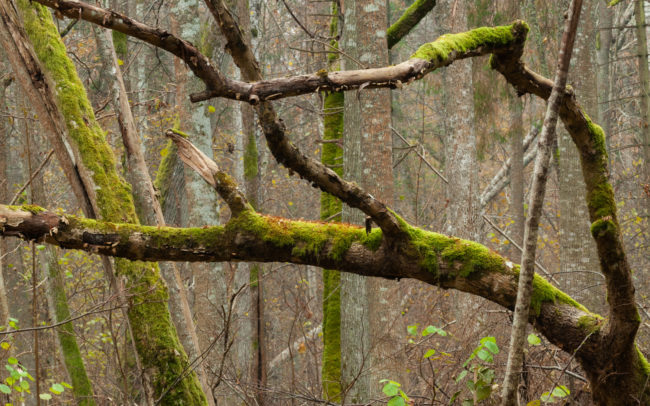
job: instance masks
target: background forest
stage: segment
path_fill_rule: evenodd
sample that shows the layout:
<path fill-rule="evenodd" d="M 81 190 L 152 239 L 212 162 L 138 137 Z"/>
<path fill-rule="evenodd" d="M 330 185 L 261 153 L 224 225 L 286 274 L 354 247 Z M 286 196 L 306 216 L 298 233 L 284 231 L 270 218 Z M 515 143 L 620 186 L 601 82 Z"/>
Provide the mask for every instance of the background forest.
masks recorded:
<path fill-rule="evenodd" d="M 170 292 L 169 310 L 190 362 L 184 372 L 195 369 L 210 405 L 398 404 L 493 404 L 504 374 L 513 312 L 481 298 L 407 279 L 389 281 L 288 263 L 159 263 Z M 478 242 L 519 264 L 536 144 L 547 104 L 538 97 L 517 94 L 483 57 L 462 60 L 396 89 L 360 89 L 343 94 L 318 92 L 274 101 L 293 145 L 366 189 L 414 226 Z M 175 145 L 164 136 L 169 128 L 181 133 L 238 181 L 255 210 L 283 218 L 348 222 L 364 227 L 364 214 L 319 191 L 274 160 L 249 104 L 218 98 L 192 103 L 189 96 L 205 87 L 180 60 L 154 46 L 87 22 L 52 13 L 60 36 L 84 86 L 96 118 L 115 155 L 119 173 L 137 190 L 132 150 L 134 133 L 154 183 L 164 218 L 135 204 L 142 224 L 201 227 L 226 223 L 231 211 L 208 184 L 178 159 Z M 106 277 L 107 257 L 0 236 L 0 364 L 0 400 L 12 404 L 154 404 L 147 392 L 125 308 L 134 295 L 120 278 Z M 553 78 L 568 1 L 536 0 L 342 1 L 313 0 L 245 1 L 226 1 L 252 48 L 265 79 L 391 65 L 407 60 L 420 46 L 444 34 L 523 20 L 531 27 L 522 59 L 532 70 Z M 605 131 L 611 181 L 617 198 L 618 219 L 634 281 L 641 322 L 636 342 L 641 353 L 650 354 L 650 283 L 645 278 L 650 266 L 650 131 L 646 1 L 623 1 L 608 8 L 608 1 L 594 0 L 583 5 L 568 81 L 581 105 Z M 578 150 L 560 123 L 539 233 L 536 272 L 596 313 L 606 313 L 605 288 L 588 216 Z M 31 100 L 16 82 L 9 60 L 0 48 L 0 204 L 43 206 L 51 211 L 82 215 L 82 210 L 44 132 Z M 237 68 L 205 3 L 197 0 L 106 0 L 96 3 L 190 41 L 230 79 L 253 80 Z M 573 357 L 530 328 L 519 392 L 520 402 L 592 403 L 587 377 Z M 377 39 L 411 7 L 427 2 L 433 7 L 406 36 L 397 41 Z M 82 356 L 70 365 L 84 366 L 86 380 L 63 360 L 73 344 Z M 67 294 L 68 313 L 61 318 L 60 292 Z"/>

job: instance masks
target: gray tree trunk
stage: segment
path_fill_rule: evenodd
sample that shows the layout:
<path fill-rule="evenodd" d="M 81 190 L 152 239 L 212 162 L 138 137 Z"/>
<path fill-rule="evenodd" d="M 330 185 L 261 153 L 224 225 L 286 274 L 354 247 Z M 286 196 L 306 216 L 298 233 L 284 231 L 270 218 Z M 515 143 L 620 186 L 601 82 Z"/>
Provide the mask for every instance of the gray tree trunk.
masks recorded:
<path fill-rule="evenodd" d="M 367 401 L 381 389 L 379 379 L 389 376 L 396 381 L 400 380 L 395 371 L 390 371 L 387 365 L 382 365 L 382 360 L 390 363 L 396 348 L 391 327 L 397 312 L 388 305 L 388 298 L 397 288 L 397 283 L 343 273 L 341 277 L 341 359 L 343 390 L 349 385 L 353 385 L 345 398 L 349 403 Z M 385 203 L 391 206 L 393 199 L 392 149 L 392 136 L 390 130 L 390 92 L 386 89 L 362 90 L 345 98 L 344 143 L 344 178 L 356 182 Z M 346 1 L 342 10 L 345 23 L 341 45 L 343 50 L 366 67 L 384 66 L 388 64 L 388 49 L 386 40 L 387 18 L 387 3 L 383 1 Z M 343 208 L 343 220 L 355 224 L 364 224 L 364 217 L 360 211 Z M 343 58 L 344 69 L 359 69 L 358 65 L 348 58 Z"/>

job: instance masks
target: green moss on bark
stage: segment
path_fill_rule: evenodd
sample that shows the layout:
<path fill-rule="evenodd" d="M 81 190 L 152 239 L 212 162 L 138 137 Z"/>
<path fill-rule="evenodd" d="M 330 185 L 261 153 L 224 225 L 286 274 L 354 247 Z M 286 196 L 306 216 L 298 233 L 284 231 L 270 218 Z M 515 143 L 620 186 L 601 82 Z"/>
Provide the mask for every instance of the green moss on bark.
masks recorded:
<path fill-rule="evenodd" d="M 166 146 L 160 151 L 161 159 L 154 182 L 154 186 L 159 194 L 158 199 L 161 207 L 165 207 L 165 201 L 168 194 L 172 179 L 172 176 L 174 169 L 178 162 L 177 147 L 170 139 Z"/>
<path fill-rule="evenodd" d="M 341 318 L 340 299 L 340 272 L 333 270 L 323 270 L 323 347 L 321 377 L 323 388 L 323 395 L 327 400 L 340 401 L 341 385 L 341 365 L 340 322 Z M 344 92 L 324 93 L 324 129 L 323 140 L 336 142 L 322 143 L 321 162 L 329 166 L 341 177 L 343 170 L 343 150 L 336 141 L 342 140 L 344 123 Z M 342 203 L 339 199 L 323 191 L 321 195 L 321 206 L 320 211 L 321 219 L 339 221 L 341 220 Z M 338 37 L 338 13 L 337 2 L 332 2 L 332 16 L 330 24 L 330 36 L 334 38 Z M 328 55 L 329 70 L 339 70 L 339 54 L 331 51 Z M 340 258 L 348 243 L 344 238 L 333 251 L 334 255 Z M 338 40 L 332 39 L 330 43 L 332 50 L 338 50 Z"/>
<path fill-rule="evenodd" d="M 125 58 L 127 54 L 128 47 L 127 42 L 127 35 L 123 33 L 116 31 L 112 31 L 112 37 L 116 54 L 117 54 L 118 58 Z"/>
<path fill-rule="evenodd" d="M 72 323 L 67 323 L 57 327 L 57 335 L 63 357 L 64 363 L 72 385 L 72 392 L 78 405 L 85 406 L 95 406 L 94 396 L 91 382 L 87 375 Z M 50 294 L 52 298 L 56 322 L 60 322 L 71 318 L 67 297 L 61 275 L 60 267 L 56 257 L 54 248 L 48 248 L 48 276 L 50 287 Z"/>
<path fill-rule="evenodd" d="M 529 29 L 528 25 L 525 22 L 519 21 L 511 25 L 495 27 L 482 27 L 466 32 L 454 34 L 447 34 L 443 35 L 433 42 L 422 45 L 411 57 L 426 60 L 432 63 L 445 63 L 452 53 L 466 52 L 471 50 L 475 50 L 480 47 L 495 48 L 506 46 L 513 43 L 521 36 L 525 37 Z"/>
<path fill-rule="evenodd" d="M 244 175 L 247 180 L 254 179 L 258 174 L 258 152 L 256 139 L 254 133 L 250 133 L 248 137 L 246 144 L 244 156 Z"/>
<path fill-rule="evenodd" d="M 589 314 L 583 316 L 579 318 L 578 322 L 578 326 L 585 330 L 586 333 L 594 333 L 598 331 L 602 326 L 604 320 L 603 317 L 595 314 Z"/>
<path fill-rule="evenodd" d="M 397 21 L 388 28 L 386 33 L 388 48 L 390 49 L 415 27 L 420 20 L 435 6 L 437 0 L 416 0 L 407 8 Z"/>
<path fill-rule="evenodd" d="M 549 302 L 556 303 L 558 302 L 566 304 L 586 312 L 589 312 L 585 307 L 577 302 L 568 295 L 552 285 L 548 281 L 537 274 L 535 274 L 533 280 L 533 290 L 531 298 L 531 309 L 535 315 L 539 315 L 543 302 Z M 517 266 L 515 271 L 519 274 L 519 266 Z"/>
<path fill-rule="evenodd" d="M 44 208 L 34 205 L 23 205 L 19 208 L 25 211 L 27 211 L 33 214 L 37 214 L 42 212 L 46 210 Z"/>
<path fill-rule="evenodd" d="M 251 233 L 262 240 L 270 243 L 277 247 L 292 247 L 292 255 L 299 258 L 310 256 L 314 257 L 320 254 L 323 249 L 327 249 L 327 256 L 334 260 L 341 260 L 354 242 L 360 243 L 370 249 L 378 249 L 377 240 L 381 238 L 380 231 L 376 231 L 367 235 L 364 229 L 352 225 L 337 223 L 324 223 L 304 221 L 295 221 L 257 214 L 251 210 L 245 210 L 238 216 L 230 221 L 225 228 L 226 232 L 236 232 L 243 231 Z"/>

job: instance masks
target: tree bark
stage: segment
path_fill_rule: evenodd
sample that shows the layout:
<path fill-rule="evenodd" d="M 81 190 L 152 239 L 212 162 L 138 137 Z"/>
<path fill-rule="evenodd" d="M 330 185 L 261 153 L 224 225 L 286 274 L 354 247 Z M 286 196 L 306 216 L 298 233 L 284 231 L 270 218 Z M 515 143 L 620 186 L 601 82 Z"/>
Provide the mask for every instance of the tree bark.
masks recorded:
<path fill-rule="evenodd" d="M 392 369 L 381 360 L 391 360 L 399 345 L 395 340 L 396 333 L 392 326 L 397 312 L 389 308 L 387 299 L 397 287 L 396 283 L 362 278 L 355 275 L 345 274 L 341 278 L 341 345 L 342 383 L 344 387 L 350 387 L 345 400 L 353 402 L 366 402 L 380 392 L 379 380 L 388 375 L 397 381 L 401 380 Z M 391 205 L 394 193 L 392 163 L 392 147 L 390 91 L 386 89 L 363 89 L 345 99 L 345 112 L 343 142 L 343 159 L 344 177 L 353 181 L 386 204 Z M 345 1 L 343 12 L 345 23 L 342 35 L 342 50 L 352 58 L 343 59 L 343 66 L 348 69 L 358 67 L 354 61 L 359 61 L 366 69 L 388 65 L 388 46 L 386 40 L 387 16 L 387 1 Z M 346 206 L 343 210 L 343 220 L 355 224 L 363 224 L 366 216 L 358 210 L 349 210 Z M 368 313 L 371 308 L 376 311 Z"/>
<path fill-rule="evenodd" d="M 646 210 L 650 214 L 650 75 L 648 65 L 648 57 L 646 23 L 644 0 L 635 0 L 635 13 L 638 63 L 639 77 L 641 84 L 640 106 L 641 128 L 641 141 L 643 146 L 644 174 L 645 179 L 642 183 L 646 196 Z"/>

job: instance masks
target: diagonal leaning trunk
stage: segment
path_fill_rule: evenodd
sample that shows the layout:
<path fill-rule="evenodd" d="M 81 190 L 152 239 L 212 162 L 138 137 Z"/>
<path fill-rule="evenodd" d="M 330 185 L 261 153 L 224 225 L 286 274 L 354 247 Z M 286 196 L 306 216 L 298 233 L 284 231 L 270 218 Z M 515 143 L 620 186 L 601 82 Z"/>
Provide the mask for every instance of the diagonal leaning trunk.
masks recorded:
<path fill-rule="evenodd" d="M 66 149 L 59 140 L 57 152 L 72 149 L 74 164 L 66 170 L 71 178 L 79 175 L 73 182 L 73 187 L 86 193 L 93 213 L 108 221 L 124 221 L 137 224 L 138 220 L 129 188 L 116 172 L 114 157 L 103 131 L 97 123 L 83 87 L 61 41 L 49 11 L 44 7 L 22 0 L 16 2 L 1 2 L 0 11 L 2 37 L 10 58 L 20 83 L 33 100 L 44 127 L 53 139 L 65 133 Z M 188 361 L 171 321 L 167 306 L 167 290 L 155 263 L 130 261 L 119 259 L 115 261 L 116 274 L 124 280 L 130 295 L 128 315 L 133 332 L 136 349 L 152 391 L 149 398 L 162 404 L 206 404 L 206 399 L 194 372 L 187 373 Z M 20 10 L 25 25 L 23 29 L 14 10 Z"/>

